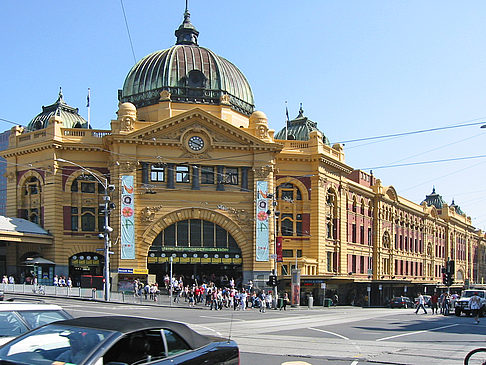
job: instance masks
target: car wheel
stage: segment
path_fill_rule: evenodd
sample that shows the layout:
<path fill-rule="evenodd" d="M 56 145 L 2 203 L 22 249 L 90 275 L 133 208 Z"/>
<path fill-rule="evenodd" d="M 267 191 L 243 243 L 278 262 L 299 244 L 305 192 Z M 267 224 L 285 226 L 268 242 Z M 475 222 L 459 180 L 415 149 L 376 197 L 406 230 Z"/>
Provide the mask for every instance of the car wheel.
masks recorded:
<path fill-rule="evenodd" d="M 459 317 L 460 315 L 461 317 L 461 310 L 459 309 L 455 309 L 455 315 Z"/>

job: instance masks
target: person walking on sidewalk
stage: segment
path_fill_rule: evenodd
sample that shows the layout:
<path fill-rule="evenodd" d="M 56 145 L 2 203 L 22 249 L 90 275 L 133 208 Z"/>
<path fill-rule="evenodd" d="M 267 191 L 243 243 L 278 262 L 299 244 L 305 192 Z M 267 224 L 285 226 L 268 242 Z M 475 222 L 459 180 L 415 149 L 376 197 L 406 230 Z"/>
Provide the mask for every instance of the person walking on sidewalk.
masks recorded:
<path fill-rule="evenodd" d="M 470 307 L 472 311 L 472 313 L 475 319 L 475 324 L 479 324 L 479 320 L 480 302 L 480 297 L 479 297 L 477 292 L 474 292 L 474 294 L 470 299 Z"/>
<path fill-rule="evenodd" d="M 417 308 L 415 314 L 418 314 L 419 309 L 422 308 L 424 310 L 424 314 L 427 314 L 427 312 L 424 305 L 425 305 L 425 301 L 423 295 L 420 293 L 419 292 L 418 299 L 418 303 Z"/>

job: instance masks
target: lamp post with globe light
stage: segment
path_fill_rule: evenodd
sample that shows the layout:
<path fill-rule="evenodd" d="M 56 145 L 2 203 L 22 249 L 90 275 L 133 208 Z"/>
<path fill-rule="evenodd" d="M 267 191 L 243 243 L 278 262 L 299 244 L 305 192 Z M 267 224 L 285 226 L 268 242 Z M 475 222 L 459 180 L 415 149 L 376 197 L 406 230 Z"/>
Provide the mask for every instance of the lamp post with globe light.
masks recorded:
<path fill-rule="evenodd" d="M 111 210 L 115 208 L 114 203 L 110 203 L 111 197 L 110 199 L 109 192 L 115 191 L 115 185 L 108 184 L 108 180 L 105 176 L 100 176 L 79 164 L 72 161 L 61 158 L 56 158 L 56 161 L 70 164 L 78 167 L 92 176 L 103 186 L 105 195 L 103 196 L 104 222 L 103 232 L 98 235 L 100 239 L 104 239 L 104 250 L 103 248 L 105 259 L 103 279 L 104 277 L 104 301 L 110 301 L 110 269 L 109 271 L 110 260 L 109 255 L 114 253 L 110 251 L 111 244 L 110 235 L 113 231 L 113 228 L 109 226 L 109 215 Z"/>

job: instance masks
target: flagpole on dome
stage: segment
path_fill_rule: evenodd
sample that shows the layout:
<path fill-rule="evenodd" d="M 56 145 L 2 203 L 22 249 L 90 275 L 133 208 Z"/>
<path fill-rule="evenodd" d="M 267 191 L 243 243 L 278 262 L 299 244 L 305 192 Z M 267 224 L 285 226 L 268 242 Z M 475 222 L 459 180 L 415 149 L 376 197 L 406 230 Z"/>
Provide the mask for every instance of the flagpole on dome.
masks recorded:
<path fill-rule="evenodd" d="M 88 88 L 87 103 L 88 119 L 87 118 L 88 126 L 88 130 L 90 127 L 90 88 Z"/>

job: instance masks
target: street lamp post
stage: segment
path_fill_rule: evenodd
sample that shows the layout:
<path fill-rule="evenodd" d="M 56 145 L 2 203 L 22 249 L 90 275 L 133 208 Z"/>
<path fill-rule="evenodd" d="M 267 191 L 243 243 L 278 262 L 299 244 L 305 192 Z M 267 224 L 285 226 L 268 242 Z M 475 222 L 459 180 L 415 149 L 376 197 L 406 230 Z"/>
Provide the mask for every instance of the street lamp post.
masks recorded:
<path fill-rule="evenodd" d="M 105 195 L 103 196 L 104 206 L 104 222 L 103 233 L 99 233 L 99 238 L 104 240 L 104 249 L 103 249 L 105 258 L 104 271 L 104 301 L 110 301 L 110 268 L 109 270 L 110 260 L 109 255 L 114 253 L 110 251 L 111 244 L 110 235 L 113 231 L 113 228 L 109 226 L 109 218 L 110 210 L 114 208 L 113 203 L 110 203 L 111 197 L 107 194 L 115 190 L 115 185 L 108 184 L 108 179 L 103 176 L 99 176 L 86 168 L 72 161 L 60 158 L 56 158 L 57 162 L 62 162 L 74 165 L 85 171 L 95 178 L 104 188 Z"/>

